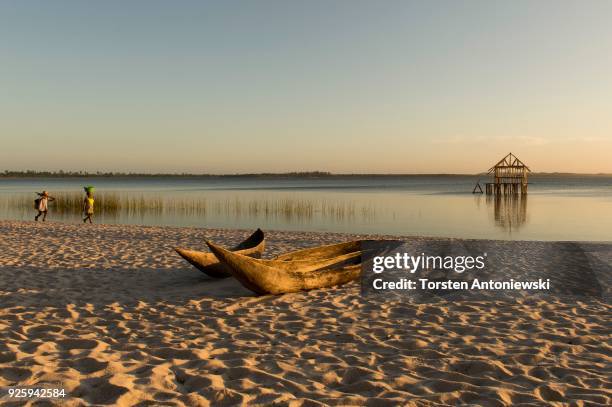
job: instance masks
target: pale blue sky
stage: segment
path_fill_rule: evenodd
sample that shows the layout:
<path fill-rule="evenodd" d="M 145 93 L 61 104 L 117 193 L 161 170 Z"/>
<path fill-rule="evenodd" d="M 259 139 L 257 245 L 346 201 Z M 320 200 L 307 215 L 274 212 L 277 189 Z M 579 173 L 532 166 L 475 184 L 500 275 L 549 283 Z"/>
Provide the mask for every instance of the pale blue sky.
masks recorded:
<path fill-rule="evenodd" d="M 175 1 L 5 1 L 0 3 L 0 169 L 45 169 L 231 173 L 322 170 L 336 172 L 479 172 L 512 150 L 536 171 L 612 172 L 612 1 L 366 1 Z"/>

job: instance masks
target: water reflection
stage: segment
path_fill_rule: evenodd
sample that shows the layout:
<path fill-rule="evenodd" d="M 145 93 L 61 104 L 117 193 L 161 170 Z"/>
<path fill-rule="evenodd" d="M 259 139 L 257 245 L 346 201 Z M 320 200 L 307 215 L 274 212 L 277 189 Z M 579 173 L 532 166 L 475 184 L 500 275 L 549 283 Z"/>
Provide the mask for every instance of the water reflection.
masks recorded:
<path fill-rule="evenodd" d="M 518 231 L 527 221 L 527 194 L 512 194 L 508 195 L 500 194 L 486 195 L 486 202 L 488 207 L 493 207 L 493 218 L 495 224 L 509 232 Z"/>
<path fill-rule="evenodd" d="M 347 180 L 336 179 L 327 181 L 293 180 L 289 188 L 274 187 L 290 183 L 286 179 L 275 182 L 257 179 L 246 181 L 237 188 L 230 182 L 183 179 L 168 181 L 151 179 L 123 180 L 22 180 L 0 180 L 0 219 L 34 220 L 35 211 L 33 207 L 34 191 L 48 190 L 60 199 L 52 203 L 47 221 L 81 222 L 82 185 L 95 184 L 98 188 L 94 221 L 100 223 L 136 224 L 221 228 L 312 231 L 384 234 L 407 236 L 432 236 L 495 239 L 547 240 L 612 240 L 612 177 L 588 180 L 569 178 L 562 182 L 542 181 L 531 185 L 529 196 L 473 196 L 473 178 L 459 182 L 457 177 L 409 178 L 377 178 L 373 180 L 358 177 Z"/>

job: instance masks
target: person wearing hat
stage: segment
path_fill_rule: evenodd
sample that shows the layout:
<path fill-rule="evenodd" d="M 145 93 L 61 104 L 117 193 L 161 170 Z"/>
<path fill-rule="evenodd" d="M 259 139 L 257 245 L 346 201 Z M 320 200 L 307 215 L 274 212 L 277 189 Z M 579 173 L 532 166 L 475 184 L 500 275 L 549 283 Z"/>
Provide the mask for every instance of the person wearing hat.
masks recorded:
<path fill-rule="evenodd" d="M 83 205 L 83 210 L 84 216 L 83 222 L 86 223 L 88 219 L 90 224 L 92 223 L 92 217 L 94 213 L 94 201 L 93 194 L 94 188 L 90 186 L 84 188 L 86 193 L 86 197 L 84 198 Z"/>
<path fill-rule="evenodd" d="M 48 211 L 48 201 L 53 201 L 56 199 L 48 195 L 48 191 L 44 191 L 36 194 L 40 197 L 35 200 L 35 207 L 38 211 L 38 214 L 34 217 L 36 222 L 40 216 L 43 215 L 42 221 L 45 222 Z"/>

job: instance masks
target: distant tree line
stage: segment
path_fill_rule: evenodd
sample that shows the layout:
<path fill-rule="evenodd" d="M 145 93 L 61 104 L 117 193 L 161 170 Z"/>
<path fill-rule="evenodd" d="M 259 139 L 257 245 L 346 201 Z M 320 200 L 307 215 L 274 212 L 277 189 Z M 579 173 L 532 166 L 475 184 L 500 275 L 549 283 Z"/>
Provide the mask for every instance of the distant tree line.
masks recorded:
<path fill-rule="evenodd" d="M 221 175 L 209 174 L 177 173 L 149 173 L 127 172 L 108 172 L 98 171 L 94 172 L 80 171 L 66 171 L 62 170 L 54 171 L 41 171 L 33 170 L 17 171 L 5 170 L 0 173 L 0 177 L 22 177 L 24 178 L 31 177 L 64 178 L 77 177 L 242 177 L 275 176 L 298 177 L 325 177 L 334 175 L 329 172 L 320 171 L 300 172 L 274 173 L 254 173 L 232 174 L 225 174 Z"/>
<path fill-rule="evenodd" d="M 339 174 L 323 171 L 288 172 L 284 173 L 251 173 L 229 174 L 217 174 L 169 173 L 149 173 L 127 172 L 108 172 L 98 171 L 94 172 L 78 171 L 66 171 L 62 170 L 54 171 L 39 171 L 35 170 L 15 171 L 6 170 L 0 173 L 0 178 L 4 177 L 25 178 L 29 177 L 48 178 L 91 177 L 208 177 L 212 178 L 217 177 L 291 177 L 299 178 L 344 177 L 350 177 L 354 176 L 361 177 L 365 176 L 374 177 L 387 177 L 391 176 L 402 177 L 410 176 L 415 177 L 423 177 L 474 176 L 487 177 L 488 173 L 470 174 L 451 174 L 447 173 L 433 174 L 385 174 L 351 173 Z M 612 175 L 604 173 L 592 174 L 563 173 L 559 172 L 547 173 L 534 173 L 529 176 L 552 177 L 569 177 L 592 176 L 608 176 Z"/>

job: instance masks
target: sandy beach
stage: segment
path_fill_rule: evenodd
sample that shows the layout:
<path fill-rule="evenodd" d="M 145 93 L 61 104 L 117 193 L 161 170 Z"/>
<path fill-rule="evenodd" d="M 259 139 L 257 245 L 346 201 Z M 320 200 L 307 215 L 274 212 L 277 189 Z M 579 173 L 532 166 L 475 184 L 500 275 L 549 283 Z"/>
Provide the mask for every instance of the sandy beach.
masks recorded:
<path fill-rule="evenodd" d="M 171 248 L 178 246 L 204 249 L 204 238 L 229 246 L 242 240 L 250 231 L 108 225 L 87 225 L 0 221 L 0 386 L 61 387 L 68 393 L 66 398 L 47 401 L 58 405 L 183 406 L 283 405 L 294 406 L 339 405 L 371 406 L 476 404 L 490 406 L 529 403 L 536 405 L 611 405 L 612 399 L 610 324 L 612 307 L 605 300 L 592 298 L 546 300 L 531 298 L 503 301 L 484 300 L 415 304 L 397 299 L 361 297 L 359 282 L 336 288 L 276 296 L 256 297 L 233 279 L 211 280 L 178 257 Z M 354 239 L 364 236 L 298 232 L 268 232 L 266 257 L 299 248 Z M 5 389 L 0 401 L 21 406 L 24 402 L 7 399 Z M 528 254 L 516 267 L 529 267 Z"/>

